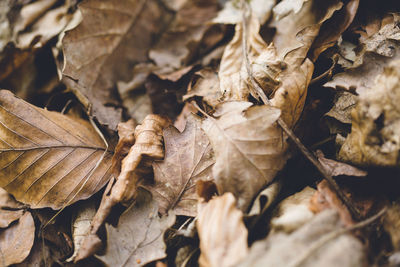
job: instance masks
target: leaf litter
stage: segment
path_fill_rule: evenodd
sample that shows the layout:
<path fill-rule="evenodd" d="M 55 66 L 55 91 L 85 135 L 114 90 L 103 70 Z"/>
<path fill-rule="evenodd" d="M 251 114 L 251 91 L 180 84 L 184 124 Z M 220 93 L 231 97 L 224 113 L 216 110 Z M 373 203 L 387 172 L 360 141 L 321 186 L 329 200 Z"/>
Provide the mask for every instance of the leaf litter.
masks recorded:
<path fill-rule="evenodd" d="M 399 225 L 399 112 L 396 104 L 399 78 L 399 8 L 393 0 L 380 7 L 372 0 L 300 0 L 296 1 L 254 0 L 171 0 L 131 1 L 67 0 L 13 1 L 5 0 L 0 9 L 0 87 L 8 90 L 0 90 L 0 266 L 259 266 L 395 266 L 400 263 Z"/>

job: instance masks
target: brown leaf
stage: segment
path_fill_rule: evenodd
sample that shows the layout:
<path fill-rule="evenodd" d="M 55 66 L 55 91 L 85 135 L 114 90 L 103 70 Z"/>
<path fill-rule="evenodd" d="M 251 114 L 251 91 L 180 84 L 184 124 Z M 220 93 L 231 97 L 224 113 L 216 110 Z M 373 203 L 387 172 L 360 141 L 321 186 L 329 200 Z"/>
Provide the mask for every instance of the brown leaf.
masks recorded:
<path fill-rule="evenodd" d="M 197 180 L 208 180 L 212 179 L 211 167 L 215 162 L 213 156 L 211 146 L 207 137 L 200 127 L 201 123 L 198 118 L 192 115 L 188 117 L 185 129 L 181 134 L 173 125 L 164 130 L 165 156 L 164 161 L 156 161 L 153 163 L 154 175 L 154 184 L 150 185 L 145 185 L 145 188 L 152 192 L 154 199 L 159 203 L 159 212 L 164 215 L 171 210 L 177 215 L 196 216 L 197 203 L 196 184 Z"/>
<path fill-rule="evenodd" d="M 130 149 L 134 144 L 135 140 L 134 131 L 136 126 L 136 122 L 132 119 L 128 121 L 123 123 L 119 123 L 118 126 L 118 131 L 119 139 L 116 147 L 114 153 L 112 160 L 112 165 L 111 169 L 114 173 L 117 177 L 118 176 L 121 170 L 121 164 L 123 159 L 128 153 Z"/>
<path fill-rule="evenodd" d="M 79 200 L 88 198 L 104 186 L 110 177 L 111 153 L 107 151 L 103 141 L 89 123 L 80 119 L 73 119 L 68 116 L 35 107 L 14 96 L 11 92 L 3 90 L 0 94 L 0 136 L 1 140 L 0 155 L 0 185 L 22 203 L 28 204 L 33 208 L 50 207 L 57 210 L 67 204 L 71 204 Z M 100 163 L 104 153 L 104 158 Z"/>
<path fill-rule="evenodd" d="M 121 171 L 115 183 L 110 183 L 105 190 L 101 203 L 91 223 L 90 229 L 89 233 L 83 242 L 81 248 L 78 252 L 75 261 L 79 261 L 92 255 L 99 249 L 101 242 L 97 234 L 98 230 L 103 224 L 114 206 L 119 203 L 128 207 L 136 198 L 138 184 L 144 179 L 148 179 L 151 172 L 151 164 L 154 159 L 162 159 L 164 155 L 162 140 L 162 129 L 169 125 L 169 121 L 164 118 L 157 115 L 149 114 L 140 126 L 139 124 L 135 130 L 135 143 L 130 149 L 128 154 L 122 162 Z"/>
<path fill-rule="evenodd" d="M 261 189 L 272 181 L 278 171 L 282 169 L 286 161 L 287 157 L 285 154 L 287 147 L 287 143 L 282 134 L 281 128 L 277 125 L 276 121 L 280 115 L 280 110 L 269 106 L 253 106 L 248 102 L 226 102 L 219 106 L 214 114 L 216 118 L 208 117 L 203 123 L 202 127 L 208 136 L 212 145 L 216 158 L 216 162 L 213 168 L 213 175 L 219 191 L 221 194 L 225 192 L 232 192 L 238 200 L 238 206 L 243 210 L 247 209 L 252 200 Z"/>
<path fill-rule="evenodd" d="M 18 219 L 23 215 L 24 211 L 22 210 L 23 206 L 22 204 L 15 201 L 11 195 L 7 193 L 4 189 L 0 187 L 0 228 L 4 228 L 9 226 L 11 223 Z"/>
<path fill-rule="evenodd" d="M 103 261 L 110 266 L 142 266 L 149 262 L 166 257 L 165 251 L 166 247 L 163 240 L 165 230 L 173 225 L 175 221 L 175 216 L 171 214 L 160 218 L 157 212 L 158 208 L 156 203 L 148 192 L 143 191 L 139 194 L 136 202 L 126 211 L 122 215 L 116 228 L 106 224 L 107 232 L 107 248 L 104 256 L 97 256 Z"/>
<path fill-rule="evenodd" d="M 199 48 L 203 49 L 203 53 L 208 50 L 220 41 L 223 37 L 223 31 L 221 27 L 207 23 L 217 15 L 219 5 L 217 0 L 197 1 L 193 0 L 189 0 L 178 10 L 173 20 L 166 31 L 162 35 L 156 46 L 149 51 L 149 56 L 161 70 L 157 70 L 158 73 L 168 73 L 180 69 L 191 61 L 196 56 L 198 56 Z M 213 39 L 213 43 L 206 45 L 202 44 L 202 40 L 208 32 L 217 35 Z"/>
<path fill-rule="evenodd" d="M 400 133 L 398 125 L 400 115 L 397 104 L 400 99 L 399 89 L 400 79 L 400 69 L 399 67 L 400 61 L 396 60 L 391 63 L 385 68 L 383 73 L 377 77 L 375 86 L 374 86 L 359 96 L 359 102 L 356 107 L 352 112 L 352 131 L 348 136 L 339 153 L 340 160 L 349 161 L 357 165 L 368 166 L 385 166 L 398 167 L 399 162 L 400 144 Z"/>
<path fill-rule="evenodd" d="M 86 0 L 80 4 L 80 9 L 83 15 L 83 20 L 79 26 L 66 34 L 63 40 L 66 65 L 63 71 L 65 81 L 86 107 L 93 106 L 93 115 L 97 117 L 101 123 L 106 124 L 112 129 L 116 129 L 117 124 L 121 121 L 121 109 L 114 108 L 119 105 L 118 99 L 113 89 L 117 81 L 129 81 L 132 75 L 131 68 L 134 64 L 147 61 L 147 51 L 154 41 L 154 37 L 161 33 L 163 27 L 171 18 L 171 13 L 166 10 L 155 0 L 145 1 L 123 0 L 119 1 L 107 0 L 100 3 L 96 0 Z"/>
<path fill-rule="evenodd" d="M 365 171 L 357 168 L 348 164 L 334 160 L 325 158 L 324 154 L 321 150 L 317 150 L 316 155 L 319 161 L 332 176 L 338 176 L 343 175 L 350 176 L 365 177 L 368 173 Z"/>
<path fill-rule="evenodd" d="M 241 211 L 236 208 L 235 198 L 230 192 L 223 195 L 212 199 L 207 203 L 199 203 L 198 219 L 196 224 L 198 231 L 200 242 L 200 246 L 201 254 L 199 260 L 199 265 L 203 267 L 208 266 L 233 266 L 245 258 L 248 253 L 248 249 L 247 240 L 248 232 L 243 222 L 243 215 Z"/>
<path fill-rule="evenodd" d="M 242 43 L 243 45 L 243 25 L 240 23 L 236 25 L 234 37 L 226 47 L 221 60 L 219 72 L 220 89 L 224 99 L 231 100 L 247 101 L 249 94 L 258 99 L 258 94 L 254 91 L 246 66 L 246 61 L 243 54 Z M 284 63 L 277 59 L 274 46 L 272 44 L 268 46 L 259 34 L 260 25 L 257 19 L 253 16 L 250 21 L 247 34 L 248 52 L 247 57 L 254 70 L 254 77 L 261 87 L 269 92 L 273 92 L 280 84 L 277 78 L 284 67 Z"/>
<path fill-rule="evenodd" d="M 368 38 L 361 40 L 361 44 L 358 46 L 353 48 L 353 51 L 357 51 L 357 55 L 350 59 L 354 61 L 350 67 L 345 72 L 335 75 L 332 80 L 325 84 L 326 87 L 339 88 L 343 88 L 347 90 L 355 90 L 360 94 L 364 91 L 369 90 L 375 83 L 377 76 L 383 73 L 385 67 L 392 62 L 400 58 L 400 48 L 398 44 L 400 30 L 397 26 L 400 20 L 400 16 L 397 12 L 393 14 L 390 14 L 390 23 L 385 24 L 380 30 Z"/>
<path fill-rule="evenodd" d="M 35 227 L 34 222 L 32 216 L 30 212 L 25 212 L 20 219 L 16 223 L 5 229 L 0 229 L 0 262 L 1 266 L 6 266 L 22 262 L 29 254 L 34 242 L 35 232 Z"/>
<path fill-rule="evenodd" d="M 397 201 L 391 205 L 386 214 L 384 218 L 383 225 L 383 226 L 385 230 L 389 235 L 391 240 L 392 245 L 395 251 L 398 251 L 400 248 L 400 233 L 398 230 L 400 226 L 400 207 Z"/>

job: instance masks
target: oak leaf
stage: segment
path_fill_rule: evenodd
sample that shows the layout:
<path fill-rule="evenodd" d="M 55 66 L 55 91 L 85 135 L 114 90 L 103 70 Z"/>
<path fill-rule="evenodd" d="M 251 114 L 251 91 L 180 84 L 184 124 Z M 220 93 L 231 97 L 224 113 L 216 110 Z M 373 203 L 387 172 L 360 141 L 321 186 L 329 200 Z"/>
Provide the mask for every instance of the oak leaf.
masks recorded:
<path fill-rule="evenodd" d="M 171 214 L 160 218 L 157 212 L 158 208 L 156 203 L 148 192 L 143 191 L 138 194 L 136 202 L 123 213 L 116 228 L 106 224 L 107 234 L 107 247 L 104 256 L 97 256 L 110 266 L 142 266 L 149 262 L 166 257 L 165 251 L 166 247 L 163 240 L 165 230 L 173 225 L 175 221 L 175 216 Z"/>
<path fill-rule="evenodd" d="M 229 266 L 233 266 L 245 258 L 248 253 L 247 237 L 248 233 L 243 221 L 243 215 L 241 211 L 236 208 L 235 197 L 230 193 L 225 193 L 224 195 L 216 197 L 205 203 L 199 203 L 198 219 L 196 223 L 200 241 L 200 248 L 201 252 L 199 260 L 200 267 Z"/>
<path fill-rule="evenodd" d="M 79 200 L 88 198 L 100 189 L 110 179 L 111 152 L 106 150 L 106 146 L 98 134 L 89 123 L 81 119 L 73 119 L 68 116 L 38 108 L 14 96 L 10 91 L 1 90 L 0 96 L 0 185 L 19 201 L 29 205 L 33 208 L 50 207 L 57 210 L 67 204 L 71 204 Z"/>
<path fill-rule="evenodd" d="M 248 102 L 226 102 L 219 106 L 213 116 L 216 118 L 209 117 L 203 122 L 202 127 L 208 136 L 212 145 L 216 158 L 216 162 L 213 168 L 213 176 L 220 193 L 228 192 L 232 192 L 238 200 L 238 205 L 242 210 L 246 210 L 253 198 L 263 187 L 272 182 L 277 172 L 283 168 L 287 158 L 286 152 L 287 144 L 281 129 L 277 124 L 277 120 L 281 114 L 279 109 L 269 106 L 253 106 Z"/>
<path fill-rule="evenodd" d="M 195 216 L 197 207 L 196 184 L 197 180 L 212 180 L 211 168 L 214 163 L 212 149 L 209 141 L 206 135 L 201 128 L 201 122 L 191 114 L 188 118 L 184 131 L 181 134 L 175 127 L 171 126 L 164 130 L 165 157 L 163 161 L 156 161 L 153 163 L 154 175 L 154 184 L 145 185 L 145 188 L 152 192 L 154 199 L 159 203 L 159 213 L 164 214 L 171 210 L 178 215 Z"/>

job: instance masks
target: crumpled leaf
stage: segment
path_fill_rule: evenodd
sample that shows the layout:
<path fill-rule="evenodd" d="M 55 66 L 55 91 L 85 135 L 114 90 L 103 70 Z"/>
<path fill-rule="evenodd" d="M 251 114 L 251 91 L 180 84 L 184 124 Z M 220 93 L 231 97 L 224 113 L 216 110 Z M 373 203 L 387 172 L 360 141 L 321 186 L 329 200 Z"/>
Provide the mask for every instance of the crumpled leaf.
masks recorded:
<path fill-rule="evenodd" d="M 171 214 L 160 218 L 157 212 L 158 208 L 156 203 L 148 192 L 143 191 L 138 196 L 136 202 L 123 213 L 120 218 L 116 229 L 108 224 L 106 225 L 107 233 L 107 246 L 105 255 L 97 257 L 110 266 L 142 266 L 149 262 L 166 257 L 165 251 L 166 247 L 163 240 L 165 230 L 173 225 L 175 221 L 175 216 Z"/>
<path fill-rule="evenodd" d="M 73 255 L 66 260 L 68 262 L 73 261 L 77 255 L 83 241 L 85 237 L 89 234 L 91 222 L 95 215 L 96 211 L 95 203 L 92 201 L 88 201 L 81 204 L 78 208 L 76 212 L 73 216 L 71 229 L 74 245 L 74 251 Z"/>
<path fill-rule="evenodd" d="M 19 219 L 24 213 L 22 204 L 17 202 L 11 195 L 7 193 L 4 189 L 0 187 L 0 228 L 4 228 L 9 226 L 14 221 Z"/>
<path fill-rule="evenodd" d="M 260 192 L 255 199 L 253 204 L 250 209 L 248 213 L 248 216 L 254 216 L 263 214 L 271 205 L 276 199 L 282 187 L 282 183 L 281 180 L 278 180 L 269 185 L 268 187 Z"/>
<path fill-rule="evenodd" d="M 128 121 L 121 123 L 118 124 L 118 133 L 119 139 L 115 149 L 114 154 L 112 160 L 112 171 L 118 176 L 121 170 L 121 166 L 122 160 L 126 157 L 129 152 L 130 148 L 134 145 L 135 141 L 135 137 L 134 133 L 135 133 L 136 122 L 132 119 L 128 120 Z"/>
<path fill-rule="evenodd" d="M 111 152 L 107 151 L 104 143 L 99 135 L 88 122 L 81 119 L 73 118 L 59 113 L 41 109 L 29 104 L 22 100 L 15 97 L 10 91 L 1 90 L 0 95 L 0 186 L 15 197 L 19 201 L 29 205 L 33 208 L 50 207 L 54 209 L 59 209 L 67 204 L 71 204 L 79 200 L 88 198 L 100 189 L 110 179 Z M 102 158 L 104 153 L 104 158 L 96 168 L 96 166 Z"/>
<path fill-rule="evenodd" d="M 400 81 L 400 69 L 399 67 L 400 61 L 396 60 L 389 64 L 384 70 L 383 74 L 377 77 L 375 85 L 369 90 L 359 95 L 359 101 L 356 107 L 352 112 L 352 131 L 348 136 L 339 153 L 340 160 L 349 161 L 357 165 L 367 166 L 384 166 L 399 167 L 400 138 L 399 125 L 400 119 L 400 115 L 397 102 L 400 101 L 399 87 Z"/>
<path fill-rule="evenodd" d="M 200 267 L 211 266 L 234 266 L 248 255 L 247 237 L 248 233 L 243 221 L 243 215 L 241 211 L 236 208 L 235 198 L 230 192 L 223 195 L 212 199 L 206 203 L 199 203 L 198 219 L 196 224 L 198 231 L 200 242 L 200 248 L 201 252 L 199 260 Z"/>
<path fill-rule="evenodd" d="M 309 209 L 309 205 L 310 201 L 316 190 L 310 187 L 306 187 L 301 191 L 297 193 L 290 196 L 282 201 L 278 206 L 275 212 L 275 216 L 271 220 L 271 230 L 275 232 L 282 231 L 286 233 L 290 233 L 296 230 L 308 222 L 314 217 L 314 213 Z"/>
<path fill-rule="evenodd" d="M 100 205 L 91 223 L 89 234 L 85 238 L 77 255 L 75 261 L 79 261 L 92 255 L 98 250 L 101 242 L 97 235 L 98 230 L 103 224 L 114 206 L 119 203 L 128 207 L 135 199 L 137 194 L 137 187 L 144 179 L 148 179 L 151 174 L 151 164 L 154 159 L 162 159 L 164 155 L 162 140 L 162 130 L 169 125 L 169 121 L 159 115 L 149 114 L 140 126 L 139 124 L 135 130 L 135 143 L 130 149 L 127 155 L 122 161 L 121 170 L 115 184 L 110 183 L 105 191 Z"/>
<path fill-rule="evenodd" d="M 196 216 L 197 208 L 196 181 L 201 180 L 212 180 L 211 166 L 215 163 L 210 143 L 206 135 L 201 128 L 201 121 L 192 115 L 188 117 L 185 129 L 181 134 L 175 127 L 171 126 L 164 130 L 165 157 L 163 161 L 156 161 L 153 163 L 154 175 L 154 183 L 143 186 L 152 193 L 159 206 L 159 211 L 162 215 L 166 214 L 170 211 L 174 211 L 175 215 Z"/>
<path fill-rule="evenodd" d="M 276 20 L 279 20 L 290 14 L 292 12 L 295 14 L 299 12 L 303 6 L 303 4 L 310 0 L 283 0 L 277 4 L 273 9 L 274 15 L 276 16 Z"/>
<path fill-rule="evenodd" d="M 355 51 L 360 51 L 351 59 L 355 61 L 345 72 L 335 75 L 332 80 L 325 84 L 324 87 L 340 88 L 348 90 L 356 90 L 360 95 L 364 91 L 369 90 L 375 83 L 377 76 L 383 73 L 385 67 L 392 62 L 399 59 L 400 55 L 400 49 L 398 42 L 400 39 L 400 29 L 397 27 L 400 17 L 398 13 L 390 14 L 391 18 L 390 23 L 385 24 L 380 30 L 365 40 L 361 40 L 361 44 L 353 49 Z"/>
<path fill-rule="evenodd" d="M 159 68 L 156 73 L 168 73 L 181 68 L 189 63 L 193 59 L 195 55 L 198 56 L 199 48 L 204 52 L 215 46 L 218 42 L 222 40 L 224 33 L 223 28 L 209 23 L 217 14 L 219 7 L 217 0 L 198 1 L 192 0 L 188 0 L 177 12 L 174 19 L 169 26 L 167 31 L 163 32 L 162 36 L 155 46 L 149 51 L 149 56 Z M 207 38 L 207 34 L 213 34 L 212 43 L 202 43 L 203 39 Z"/>
<path fill-rule="evenodd" d="M 16 223 L 5 229 L 0 229 L 0 266 L 7 266 L 18 263 L 22 262 L 29 254 L 34 242 L 35 232 L 35 225 L 32 216 L 30 212 L 25 212 L 19 219 Z"/>
<path fill-rule="evenodd" d="M 226 102 L 219 106 L 214 114 L 215 118 L 209 117 L 204 121 L 202 127 L 209 138 L 216 157 L 216 162 L 212 169 L 214 178 L 220 193 L 232 192 L 238 200 L 238 205 L 242 210 L 246 210 L 253 199 L 261 189 L 272 181 L 276 174 L 285 164 L 287 157 L 285 154 L 287 148 L 287 144 L 283 137 L 281 128 L 277 125 L 276 121 L 280 115 L 280 110 L 269 106 L 253 106 L 248 102 Z"/>
<path fill-rule="evenodd" d="M 112 129 L 116 129 L 117 124 L 121 121 L 121 109 L 116 107 L 120 104 L 113 88 L 118 81 L 129 81 L 132 75 L 131 68 L 134 64 L 147 61 L 147 50 L 154 43 L 153 38 L 162 32 L 164 26 L 171 18 L 171 13 L 166 10 L 155 0 L 145 1 L 123 0 L 119 1 L 107 0 L 100 3 L 96 0 L 87 0 L 81 3 L 79 7 L 83 15 L 83 20 L 79 26 L 66 34 L 63 40 L 65 57 L 64 80 L 77 96 L 80 101 L 87 107 L 91 106 L 93 114 L 102 124 L 106 124 Z"/>
<path fill-rule="evenodd" d="M 213 19 L 213 23 L 236 24 L 241 22 L 243 17 L 242 14 L 242 10 L 240 6 L 240 1 L 234 0 L 226 1 L 223 9 L 219 12 L 217 17 Z M 269 18 L 271 14 L 272 9 L 276 2 L 276 0 L 250 0 L 250 6 L 254 13 L 260 24 L 264 24 Z"/>
<path fill-rule="evenodd" d="M 266 240 L 259 241 L 253 244 L 251 248 L 248 257 L 241 263 L 236 266 L 302 266 L 306 267 L 317 266 L 339 266 L 347 267 L 364 266 L 367 260 L 362 243 L 357 239 L 349 234 L 343 234 L 325 243 L 307 257 L 303 258 L 314 244 L 328 235 L 333 231 L 341 228 L 341 223 L 339 217 L 335 211 L 330 210 L 318 214 L 309 222 L 291 234 L 287 234 L 280 232 L 269 235 Z"/>
<path fill-rule="evenodd" d="M 228 100 L 248 100 L 249 94 L 258 99 L 258 94 L 254 91 L 246 66 L 246 61 L 243 54 L 242 43 L 243 45 L 243 23 L 238 23 L 235 28 L 235 35 L 225 49 L 220 64 L 219 72 L 220 88 L 221 92 L 224 98 Z M 259 34 L 260 24 L 253 15 L 249 22 L 247 35 L 248 51 L 247 56 L 253 70 L 253 76 L 260 86 L 269 92 L 274 92 L 280 84 L 278 76 L 285 67 L 285 64 L 277 58 L 273 44 L 267 45 Z"/>

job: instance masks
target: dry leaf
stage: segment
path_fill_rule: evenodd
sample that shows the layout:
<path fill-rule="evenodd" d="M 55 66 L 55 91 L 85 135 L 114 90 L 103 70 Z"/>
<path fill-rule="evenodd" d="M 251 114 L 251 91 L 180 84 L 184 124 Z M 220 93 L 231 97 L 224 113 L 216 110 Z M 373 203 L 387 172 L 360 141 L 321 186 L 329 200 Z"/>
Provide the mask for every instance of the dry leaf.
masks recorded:
<path fill-rule="evenodd" d="M 234 0 L 230 0 L 225 2 L 224 8 L 219 12 L 217 17 L 213 19 L 213 23 L 237 24 L 241 22 L 243 17 L 242 12 L 239 1 Z M 252 9 L 256 18 L 257 18 L 260 24 L 264 24 L 269 18 L 271 14 L 272 8 L 275 4 L 277 0 L 253 0 L 249 2 Z"/>
<path fill-rule="evenodd" d="M 38 108 L 15 97 L 11 92 L 3 90 L 0 94 L 0 136 L 1 140 L 0 155 L 0 185 L 22 203 L 28 204 L 33 208 L 50 207 L 57 210 L 67 204 L 71 204 L 78 200 L 88 198 L 100 189 L 110 179 L 111 152 L 107 152 L 104 143 L 98 134 L 88 122 L 80 119 L 73 119 L 68 116 Z M 100 162 L 104 153 L 104 159 Z"/>
<path fill-rule="evenodd" d="M 228 100 L 234 100 L 247 101 L 249 94 L 258 99 L 258 94 L 254 91 L 246 66 L 246 61 L 243 54 L 242 43 L 243 45 L 243 25 L 240 23 L 236 25 L 234 37 L 226 47 L 222 57 L 219 70 L 220 89 L 224 98 Z M 262 88 L 270 93 L 275 91 L 279 84 L 278 76 L 285 66 L 277 57 L 275 51 L 273 44 L 267 45 L 259 34 L 260 25 L 257 19 L 253 15 L 248 26 L 247 41 L 248 45 L 248 60 L 252 65 L 254 78 Z"/>
<path fill-rule="evenodd" d="M 165 157 L 163 161 L 156 161 L 153 163 L 154 175 L 154 184 L 145 185 L 145 188 L 153 193 L 153 197 L 158 203 L 159 207 L 159 211 L 162 215 L 166 214 L 171 210 L 178 215 L 195 216 L 197 207 L 196 182 L 199 180 L 208 180 L 212 179 L 211 167 L 214 163 L 213 153 L 208 138 L 201 128 L 201 122 L 193 115 L 188 117 L 185 129 L 181 134 L 174 126 L 164 129 Z"/>
<path fill-rule="evenodd" d="M 111 168 L 115 175 L 116 176 L 118 176 L 121 170 L 121 165 L 122 161 L 128 153 L 130 149 L 134 144 L 135 140 L 134 131 L 135 131 L 136 123 L 133 119 L 131 119 L 126 122 L 118 124 L 118 133 L 119 139 L 116 147 L 114 153 L 112 160 L 112 166 Z"/>
<path fill-rule="evenodd" d="M 158 208 L 156 203 L 148 192 L 142 191 L 138 196 L 137 200 L 134 205 L 128 208 L 121 216 L 118 223 L 117 228 L 107 225 L 107 248 L 104 256 L 97 256 L 103 261 L 110 266 L 142 266 L 149 262 L 164 258 L 166 256 L 165 251 L 166 247 L 163 240 L 165 230 L 173 225 L 175 221 L 175 216 L 171 214 L 160 218 L 157 212 Z"/>
<path fill-rule="evenodd" d="M 326 115 L 327 116 L 331 117 L 343 123 L 347 124 L 351 124 L 351 112 L 354 107 L 355 107 L 357 96 L 354 94 L 347 92 L 338 92 L 335 96 L 334 105 Z"/>
<path fill-rule="evenodd" d="M 255 199 L 253 204 L 250 209 L 248 213 L 248 216 L 254 216 L 262 214 L 267 210 L 276 199 L 278 195 L 282 188 L 282 182 L 283 181 L 279 180 L 271 184 L 265 189 L 260 192 Z"/>
<path fill-rule="evenodd" d="M 34 222 L 32 216 L 30 212 L 25 212 L 20 219 L 16 223 L 5 229 L 0 229 L 0 266 L 7 266 L 18 263 L 22 262 L 29 254 L 34 242 L 35 232 L 35 227 Z"/>
<path fill-rule="evenodd" d="M 196 224 L 198 231 L 200 242 L 200 247 L 201 253 L 199 263 L 200 267 L 229 266 L 234 266 L 243 259 L 245 258 L 248 252 L 247 237 L 248 233 L 243 221 L 243 215 L 241 211 L 236 208 L 235 198 L 230 192 L 223 195 L 212 199 L 207 203 L 199 203 L 198 219 Z"/>
<path fill-rule="evenodd" d="M 332 176 L 338 176 L 342 175 L 351 176 L 363 177 L 367 176 L 368 173 L 355 167 L 345 163 L 326 158 L 321 150 L 317 150 L 316 155 L 319 161 Z"/>
<path fill-rule="evenodd" d="M 223 37 L 223 30 L 217 27 L 212 25 L 208 22 L 217 15 L 218 7 L 218 0 L 212 0 L 202 1 L 188 0 L 177 12 L 174 19 L 169 26 L 167 31 L 163 32 L 162 36 L 155 46 L 149 53 L 149 57 L 163 70 L 156 70 L 159 72 L 169 73 L 179 69 L 188 64 L 198 52 L 199 47 L 205 52 L 217 44 Z M 201 40 L 206 37 L 207 31 L 215 35 L 213 42 L 206 47 L 201 47 Z"/>
<path fill-rule="evenodd" d="M 23 209 L 23 205 L 14 200 L 12 196 L 5 191 L 4 189 L 0 187 L 0 228 L 4 228 L 8 227 L 11 223 L 20 218 L 24 213 Z"/>
<path fill-rule="evenodd" d="M 287 147 L 287 143 L 283 138 L 282 131 L 276 122 L 280 115 L 280 110 L 269 106 L 253 106 L 248 102 L 227 102 L 219 106 L 213 116 L 217 118 L 209 117 L 204 121 L 202 126 L 209 138 L 215 154 L 216 162 L 213 168 L 213 175 L 219 191 L 221 194 L 225 192 L 232 192 L 238 200 L 238 205 L 242 210 L 246 210 L 255 196 L 263 187 L 272 182 L 277 172 L 283 168 L 287 158 L 285 154 Z"/>
<path fill-rule="evenodd" d="M 335 211 L 325 211 L 317 215 L 308 223 L 289 235 L 281 232 L 269 235 L 266 240 L 259 241 L 253 244 L 251 248 L 248 257 L 241 263 L 236 266 L 288 266 L 293 267 L 297 266 L 308 267 L 326 266 L 330 267 L 339 266 L 348 267 L 365 266 L 367 260 L 363 245 L 358 239 L 349 234 L 343 234 L 334 239 L 324 243 L 316 250 L 309 254 L 309 249 L 312 249 L 314 245 L 325 238 L 333 231 L 341 229 L 341 222 L 338 215 Z"/>
<path fill-rule="evenodd" d="M 107 124 L 112 129 L 116 129 L 117 124 L 121 121 L 121 110 L 115 107 L 120 105 L 113 89 L 117 81 L 130 81 L 132 74 L 132 65 L 147 61 L 146 52 L 153 43 L 153 38 L 162 32 L 163 26 L 171 19 L 171 14 L 166 10 L 155 0 L 145 1 L 125 0 L 117 1 L 109 0 L 100 2 L 96 0 L 86 0 L 80 4 L 80 9 L 83 14 L 83 20 L 77 28 L 67 33 L 63 40 L 65 60 L 66 64 L 63 72 L 66 83 L 74 92 L 83 104 L 87 107 L 92 106 L 93 115 L 103 124 Z"/>
<path fill-rule="evenodd" d="M 277 4 L 273 9 L 273 12 L 276 17 L 276 20 L 280 21 L 279 20 L 285 17 L 291 13 L 297 14 L 302 8 L 304 3 L 310 0 L 283 0 Z"/>
<path fill-rule="evenodd" d="M 81 204 L 78 208 L 76 212 L 73 216 L 72 225 L 71 229 L 74 245 L 74 254 L 65 261 L 67 262 L 73 261 L 77 255 L 83 241 L 85 237 L 89 234 L 91 222 L 96 213 L 96 209 L 94 201 L 89 200 Z"/>
<path fill-rule="evenodd" d="M 353 49 L 357 53 L 352 60 L 355 60 L 349 69 L 342 73 L 335 75 L 332 80 L 325 84 L 326 87 L 339 88 L 343 88 L 347 90 L 357 90 L 357 93 L 361 94 L 365 91 L 369 90 L 373 86 L 378 75 L 382 74 L 385 66 L 396 60 L 398 60 L 400 56 L 400 49 L 398 42 L 400 39 L 400 29 L 397 27 L 400 17 L 398 13 L 390 14 L 391 19 L 390 23 L 385 24 L 380 30 L 365 40 L 361 40 L 361 44 Z"/>
<path fill-rule="evenodd" d="M 286 233 L 290 233 L 296 230 L 308 222 L 313 218 L 314 214 L 309 208 L 310 201 L 316 190 L 310 187 L 306 187 L 301 191 L 295 194 L 290 196 L 282 201 L 278 206 L 275 215 L 271 220 L 271 228 L 274 232 L 281 231 Z"/>
<path fill-rule="evenodd" d="M 138 184 L 143 180 L 148 179 L 151 172 L 151 164 L 154 159 L 162 159 L 164 155 L 162 140 L 162 130 L 169 125 L 169 121 L 164 118 L 157 115 L 149 114 L 140 126 L 139 124 L 135 130 L 135 143 L 130 149 L 128 154 L 122 162 L 121 171 L 115 183 L 110 183 L 105 190 L 101 203 L 91 223 L 89 234 L 85 238 L 77 255 L 75 261 L 79 261 L 92 255 L 98 250 L 101 242 L 97 235 L 98 230 L 103 224 L 114 206 L 119 203 L 128 206 L 134 201 L 136 197 Z"/>
<path fill-rule="evenodd" d="M 374 87 L 359 95 L 359 102 L 352 113 L 352 129 L 339 153 L 340 159 L 351 162 L 357 165 L 370 166 L 385 166 L 398 167 L 399 162 L 400 142 L 399 122 L 400 115 L 397 104 L 400 99 L 399 89 L 400 79 L 400 75 L 399 60 L 391 62 L 384 70 L 383 74 L 378 76 Z"/>
<path fill-rule="evenodd" d="M 392 245 L 395 251 L 398 251 L 400 248 L 400 233 L 398 230 L 400 226 L 400 208 L 398 202 L 395 202 L 388 210 L 384 217 L 383 226 L 385 230 L 389 235 L 391 240 Z"/>

